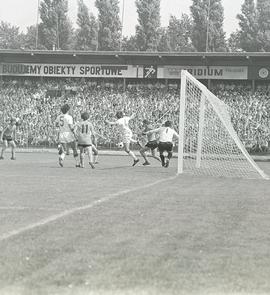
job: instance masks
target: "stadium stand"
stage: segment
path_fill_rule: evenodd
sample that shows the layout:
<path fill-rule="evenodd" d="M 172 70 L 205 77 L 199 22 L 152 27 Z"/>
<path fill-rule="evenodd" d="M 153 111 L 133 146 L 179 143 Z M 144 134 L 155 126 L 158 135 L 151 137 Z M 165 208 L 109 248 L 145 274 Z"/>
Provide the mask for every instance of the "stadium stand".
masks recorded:
<path fill-rule="evenodd" d="M 171 119 L 176 129 L 178 125 L 179 101 L 179 90 L 175 88 L 165 89 L 162 85 L 142 84 L 128 84 L 125 92 L 119 83 L 98 83 L 81 79 L 68 80 L 64 79 L 48 79 L 43 81 L 30 79 L 11 79 L 2 82 L 0 93 L 2 100 L 0 107 L 0 126 L 4 127 L 10 115 L 20 119 L 17 139 L 19 145 L 23 147 L 32 146 L 52 147 L 56 145 L 56 138 L 54 122 L 62 104 L 66 102 L 70 104 L 75 121 L 80 119 L 80 112 L 86 110 L 90 111 L 96 131 L 104 137 L 99 139 L 99 145 L 106 147 L 114 147 L 118 141 L 118 135 L 114 128 L 109 128 L 104 124 L 105 119 L 113 119 L 117 110 L 124 110 L 125 113 L 130 114 L 136 111 L 137 115 L 131 126 L 135 134 L 141 134 L 140 128 L 142 120 L 146 118 L 153 122 L 157 121 L 167 112 L 166 119 Z M 254 93 L 249 85 L 222 83 L 213 84 L 211 90 L 230 107 L 230 111 L 233 124 L 240 138 L 244 142 L 247 149 L 251 151 L 264 151 L 268 149 L 270 119 L 270 113 L 269 86 L 258 86 Z"/>

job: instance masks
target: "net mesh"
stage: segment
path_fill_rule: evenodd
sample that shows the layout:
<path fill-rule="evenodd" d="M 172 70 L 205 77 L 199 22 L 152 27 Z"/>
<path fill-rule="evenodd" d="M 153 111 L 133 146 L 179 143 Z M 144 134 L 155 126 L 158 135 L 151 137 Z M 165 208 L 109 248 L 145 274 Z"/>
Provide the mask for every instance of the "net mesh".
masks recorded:
<path fill-rule="evenodd" d="M 268 178 L 264 173 L 251 158 L 240 141 L 232 125 L 229 111 L 227 105 L 220 100 L 203 85 L 187 72 L 185 72 L 186 78 L 186 83 L 180 87 L 185 87 L 184 98 L 181 94 L 181 100 L 185 98 L 184 127 L 184 132 L 183 143 L 184 149 L 183 158 L 183 172 L 199 175 L 204 175 L 230 177 L 252 178 Z"/>

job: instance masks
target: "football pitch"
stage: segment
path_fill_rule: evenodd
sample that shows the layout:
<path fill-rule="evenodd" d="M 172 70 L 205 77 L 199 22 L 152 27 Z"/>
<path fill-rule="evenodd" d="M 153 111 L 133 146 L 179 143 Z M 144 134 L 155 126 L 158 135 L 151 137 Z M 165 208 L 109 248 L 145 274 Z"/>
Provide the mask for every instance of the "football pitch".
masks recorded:
<path fill-rule="evenodd" d="M 147 167 L 142 166 L 142 158 L 137 166 L 131 168 L 132 161 L 130 157 L 115 155 L 100 155 L 96 169 L 86 168 L 75 168 L 72 156 L 68 156 L 63 169 L 57 165 L 57 153 L 17 153 L 17 161 L 11 161 L 9 151 L 0 164 L 0 295 L 51 295 L 55 294 L 96 295 L 118 294 L 122 295 L 219 294 L 270 294 L 270 235 L 268 227 L 270 223 L 270 181 L 204 177 L 198 177 L 187 175 L 176 176 L 176 159 L 173 159 L 169 168 L 162 168 L 156 160 L 150 158 L 152 165 Z M 270 175 L 270 162 L 258 162 L 259 166 Z"/>

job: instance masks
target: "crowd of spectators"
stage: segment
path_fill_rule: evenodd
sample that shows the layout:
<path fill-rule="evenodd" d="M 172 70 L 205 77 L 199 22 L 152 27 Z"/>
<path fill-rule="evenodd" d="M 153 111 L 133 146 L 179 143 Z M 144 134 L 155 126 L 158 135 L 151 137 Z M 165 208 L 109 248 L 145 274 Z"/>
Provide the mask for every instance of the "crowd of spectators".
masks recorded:
<path fill-rule="evenodd" d="M 233 125 L 238 135 L 248 150 L 261 151 L 268 151 L 268 143 L 270 140 L 270 88 L 266 86 L 258 86 L 255 92 L 252 90 L 251 85 L 227 85 L 221 84 L 212 90 L 217 96 L 229 106 L 229 108 Z"/>
<path fill-rule="evenodd" d="M 136 112 L 136 117 L 130 124 L 134 134 L 141 134 L 142 119 L 147 119 L 153 122 L 158 122 L 168 119 L 172 120 L 175 128 L 178 129 L 179 103 L 179 89 L 174 87 L 168 88 L 161 84 L 150 87 L 145 85 L 141 87 L 128 85 L 124 91 L 122 84 L 105 83 L 101 84 L 92 81 L 78 80 L 55 80 L 16 80 L 2 81 L 0 91 L 1 102 L 0 107 L 0 128 L 4 126 L 11 116 L 19 118 L 20 122 L 17 133 L 17 140 L 20 146 L 55 146 L 57 137 L 54 125 L 55 120 L 60 111 L 61 104 L 68 103 L 71 107 L 71 114 L 77 122 L 80 118 L 80 113 L 85 110 L 89 111 L 96 131 L 100 134 L 99 145 L 108 147 L 112 147 L 119 141 L 117 128 L 106 126 L 105 120 L 114 120 L 116 111 L 121 110 L 128 115 Z M 270 104 L 269 89 L 265 87 L 258 88 L 255 94 L 249 86 L 237 86 L 224 83 L 214 85 L 212 91 L 229 106 L 232 122 L 240 138 L 249 149 L 262 151 L 268 148 L 270 121 Z"/>

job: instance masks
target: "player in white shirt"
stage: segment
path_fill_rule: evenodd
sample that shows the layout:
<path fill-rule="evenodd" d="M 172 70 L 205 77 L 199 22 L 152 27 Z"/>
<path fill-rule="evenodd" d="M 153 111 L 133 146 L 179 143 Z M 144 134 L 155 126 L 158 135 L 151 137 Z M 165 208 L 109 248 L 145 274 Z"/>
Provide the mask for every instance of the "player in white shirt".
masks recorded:
<path fill-rule="evenodd" d="M 62 168 L 65 156 L 67 151 L 67 147 L 69 146 L 71 147 L 73 151 L 73 155 L 75 159 L 76 164 L 76 168 L 80 166 L 78 160 L 78 155 L 75 136 L 74 133 L 73 119 L 71 115 L 68 114 L 70 108 L 68 104 L 66 104 L 61 107 L 61 110 L 62 114 L 57 117 L 56 122 L 56 126 L 58 129 L 58 138 L 59 146 L 58 144 L 59 154 L 59 164 Z"/>
<path fill-rule="evenodd" d="M 78 145 L 80 152 L 80 167 L 84 169 L 84 158 L 85 152 L 88 156 L 90 166 L 94 169 L 92 150 L 93 143 L 92 140 L 96 140 L 95 139 L 94 131 L 92 123 L 89 120 L 89 113 L 85 112 L 84 111 L 81 115 L 82 121 L 77 124 L 75 128 L 75 131 L 77 135 L 78 141 Z"/>
<path fill-rule="evenodd" d="M 118 111 L 116 114 L 116 116 L 117 120 L 115 122 L 111 122 L 106 120 L 105 122 L 110 125 L 114 125 L 118 126 L 119 129 L 122 137 L 122 141 L 124 145 L 124 149 L 126 153 L 130 155 L 133 159 L 133 165 L 131 166 L 135 166 L 139 161 L 139 160 L 136 156 L 130 149 L 130 143 L 132 142 L 137 143 L 139 142 L 133 139 L 132 138 L 133 133 L 129 127 L 129 121 L 134 118 L 135 114 L 134 114 L 129 117 L 128 116 L 124 116 L 122 111 Z"/>
<path fill-rule="evenodd" d="M 160 155 L 162 166 L 167 168 L 169 165 L 170 160 L 172 156 L 173 146 L 173 138 L 175 138 L 179 139 L 179 137 L 177 133 L 174 129 L 171 128 L 172 124 L 172 122 L 170 121 L 166 121 L 164 125 L 162 127 L 146 132 L 146 135 L 157 133 L 159 138 L 159 142 L 158 147 Z M 164 152 L 166 151 L 167 153 L 167 158 L 165 162 L 165 159 Z"/>
<path fill-rule="evenodd" d="M 15 118 L 11 118 L 9 123 L 7 127 L 3 129 L 3 130 L 0 135 L 0 142 L 3 142 L 3 144 L 1 152 L 0 160 L 3 160 L 4 158 L 3 156 L 5 151 L 8 147 L 10 144 L 11 148 L 11 160 L 15 160 L 16 159 L 15 155 L 16 143 L 16 129 L 18 125 L 16 120 Z"/>

